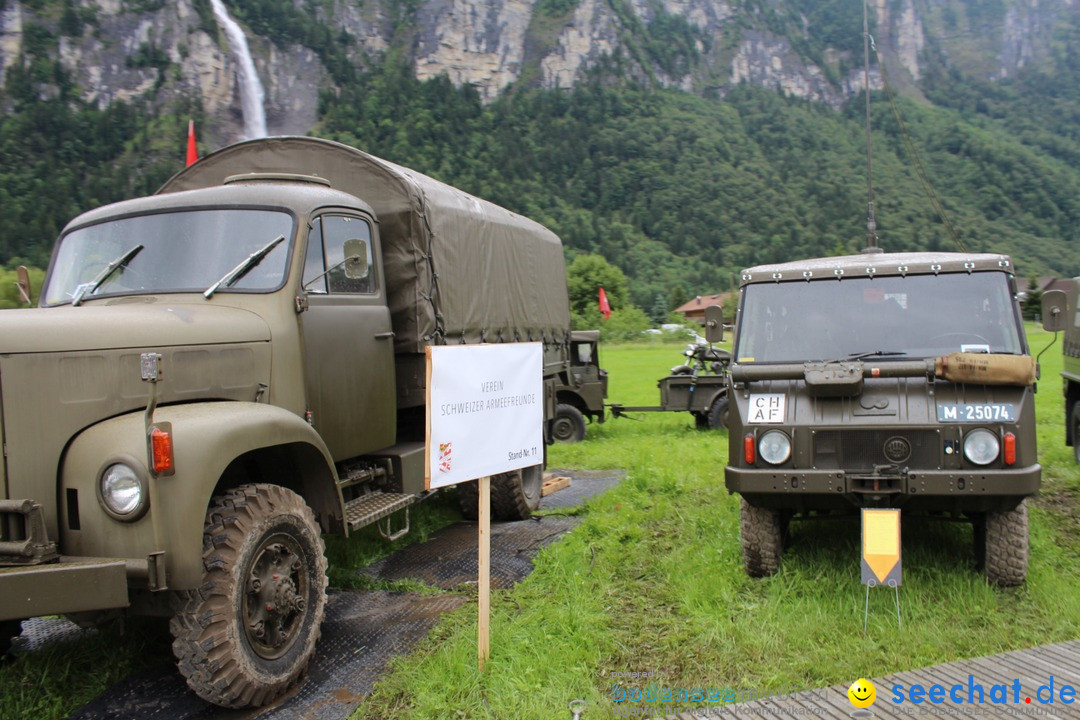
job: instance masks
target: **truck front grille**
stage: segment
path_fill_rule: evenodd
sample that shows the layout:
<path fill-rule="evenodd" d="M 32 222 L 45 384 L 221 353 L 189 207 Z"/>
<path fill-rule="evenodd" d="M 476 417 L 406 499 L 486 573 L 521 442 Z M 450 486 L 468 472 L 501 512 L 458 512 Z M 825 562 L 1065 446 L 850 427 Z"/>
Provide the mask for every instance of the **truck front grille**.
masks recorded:
<path fill-rule="evenodd" d="M 868 430 L 821 430 L 813 433 L 813 466 L 820 469 L 839 469 L 847 471 L 868 471 L 879 465 L 892 465 L 924 469 L 940 467 L 941 441 L 938 430 L 883 429 Z M 905 449 L 910 451 L 905 459 Z"/>

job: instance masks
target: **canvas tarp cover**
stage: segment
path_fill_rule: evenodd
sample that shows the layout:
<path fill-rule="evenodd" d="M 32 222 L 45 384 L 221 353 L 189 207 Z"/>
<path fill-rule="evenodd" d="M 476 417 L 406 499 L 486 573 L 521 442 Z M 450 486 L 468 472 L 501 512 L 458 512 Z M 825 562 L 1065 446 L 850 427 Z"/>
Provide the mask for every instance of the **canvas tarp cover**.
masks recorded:
<path fill-rule="evenodd" d="M 211 154 L 171 178 L 158 192 L 165 193 L 220 185 L 227 177 L 252 173 L 285 173 L 317 176 L 328 180 L 333 188 L 360 198 L 374 210 L 378 219 L 397 352 L 421 352 L 427 344 L 567 339 L 570 323 L 564 260 L 560 238 L 536 222 L 416 172 L 339 143 L 307 137 L 276 137 L 238 143 Z"/>

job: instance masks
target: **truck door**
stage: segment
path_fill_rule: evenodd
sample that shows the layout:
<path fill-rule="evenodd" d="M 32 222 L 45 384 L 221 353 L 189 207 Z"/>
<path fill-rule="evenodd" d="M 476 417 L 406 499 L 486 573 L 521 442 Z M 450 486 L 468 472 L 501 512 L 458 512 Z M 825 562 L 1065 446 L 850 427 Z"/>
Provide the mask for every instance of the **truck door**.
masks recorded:
<path fill-rule="evenodd" d="M 319 215 L 310 224 L 303 277 L 308 309 L 299 314 L 304 344 L 305 391 L 310 421 L 326 443 L 335 461 L 345 459 L 393 445 L 396 432 L 396 400 L 392 330 L 379 248 L 371 220 L 359 214 L 332 211 Z M 360 253 L 365 258 L 351 257 Z"/>

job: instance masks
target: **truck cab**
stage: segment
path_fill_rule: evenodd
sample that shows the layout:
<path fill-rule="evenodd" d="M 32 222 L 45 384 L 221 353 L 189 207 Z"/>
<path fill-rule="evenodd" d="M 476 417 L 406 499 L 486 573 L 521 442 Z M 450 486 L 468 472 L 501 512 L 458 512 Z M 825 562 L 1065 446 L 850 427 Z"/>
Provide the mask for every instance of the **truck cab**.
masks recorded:
<path fill-rule="evenodd" d="M 607 396 L 608 374 L 599 364 L 599 347 L 600 334 L 598 330 L 571 331 L 569 363 L 567 369 L 558 375 L 556 418 L 552 426 L 553 438 L 559 442 L 578 442 L 584 438 L 586 430 L 586 421 L 605 423 L 604 401 Z"/>
<path fill-rule="evenodd" d="M 1065 285 L 1064 290 L 1053 290 L 1045 292 L 1042 297 L 1042 316 L 1045 328 L 1064 332 L 1063 349 L 1062 391 L 1064 398 L 1065 444 L 1074 448 L 1074 460 L 1080 464 L 1080 317 L 1078 301 L 1080 297 L 1080 278 L 1074 278 Z"/>

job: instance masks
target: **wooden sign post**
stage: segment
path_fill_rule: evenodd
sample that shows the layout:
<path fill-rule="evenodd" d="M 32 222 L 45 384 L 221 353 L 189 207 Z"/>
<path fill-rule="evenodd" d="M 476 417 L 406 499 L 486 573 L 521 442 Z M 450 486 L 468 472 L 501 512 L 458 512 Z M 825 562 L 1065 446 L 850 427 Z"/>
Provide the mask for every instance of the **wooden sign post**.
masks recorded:
<path fill-rule="evenodd" d="M 490 653 L 490 476 L 540 464 L 543 459 L 543 351 L 541 343 L 506 343 L 485 345 L 438 346 L 427 348 L 427 425 L 425 449 L 425 487 L 433 489 L 478 479 L 478 668 L 483 670 Z"/>
<path fill-rule="evenodd" d="M 484 476 L 478 480 L 479 489 L 478 528 L 478 668 L 482 673 L 490 654 L 489 632 L 490 628 L 490 476 Z"/>

